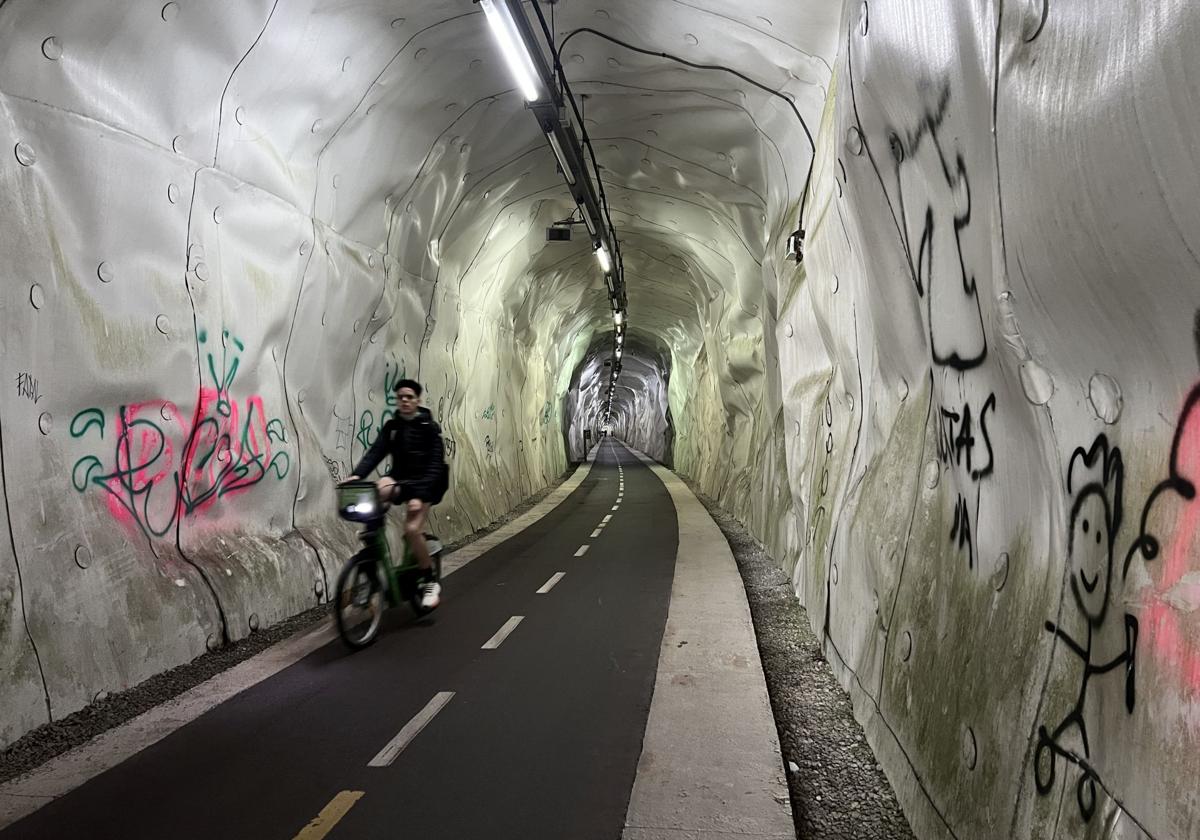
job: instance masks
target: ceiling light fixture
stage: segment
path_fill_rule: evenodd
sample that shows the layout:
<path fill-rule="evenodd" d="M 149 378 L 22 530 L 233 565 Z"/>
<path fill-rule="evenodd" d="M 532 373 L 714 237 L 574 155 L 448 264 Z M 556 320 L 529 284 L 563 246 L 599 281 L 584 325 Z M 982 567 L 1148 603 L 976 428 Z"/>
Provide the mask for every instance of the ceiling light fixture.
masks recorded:
<path fill-rule="evenodd" d="M 584 223 L 594 240 L 597 235 L 597 229 L 591 215 L 585 207 L 581 206 L 580 209 Z"/>
<path fill-rule="evenodd" d="M 620 311 L 615 311 L 614 314 L 614 321 L 617 326 L 621 325 L 623 318 L 623 313 Z"/>
<path fill-rule="evenodd" d="M 569 186 L 575 186 L 576 182 L 576 178 L 572 169 L 566 158 L 561 145 L 557 136 L 552 129 L 545 133 L 549 143 L 558 161 L 561 171 Z M 591 226 L 589 223 L 589 231 L 594 235 L 594 231 L 591 231 Z M 585 224 L 587 217 L 586 212 L 585 215 Z"/>
<path fill-rule="evenodd" d="M 492 32 L 500 48 L 513 79 L 525 100 L 529 102 L 537 102 L 540 97 L 533 63 L 523 39 L 519 36 L 506 4 L 498 3 L 494 0 L 479 0 Z"/>
<path fill-rule="evenodd" d="M 593 143 L 588 134 L 580 103 L 558 58 L 553 22 L 547 20 L 539 0 L 473 0 L 482 7 L 489 26 L 517 87 L 551 148 L 574 203 L 580 211 L 580 222 L 559 223 L 565 230 L 547 229 L 547 241 L 569 241 L 566 224 L 583 223 L 588 230 L 591 244 L 606 278 L 606 286 L 616 320 L 620 324 L 628 304 L 620 240 L 612 220 Z M 547 0 L 552 5 L 558 0 Z"/>

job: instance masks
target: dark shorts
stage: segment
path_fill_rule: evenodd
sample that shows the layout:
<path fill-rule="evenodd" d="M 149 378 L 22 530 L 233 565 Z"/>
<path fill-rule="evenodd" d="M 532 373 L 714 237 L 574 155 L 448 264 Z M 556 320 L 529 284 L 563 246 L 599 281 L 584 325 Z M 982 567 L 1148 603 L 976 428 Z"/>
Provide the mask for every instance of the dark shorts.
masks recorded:
<path fill-rule="evenodd" d="M 405 484 L 401 483 L 398 487 L 393 496 L 393 504 L 397 506 L 402 505 L 415 498 L 419 498 Z M 434 504 L 426 499 L 420 499 L 427 504 Z"/>

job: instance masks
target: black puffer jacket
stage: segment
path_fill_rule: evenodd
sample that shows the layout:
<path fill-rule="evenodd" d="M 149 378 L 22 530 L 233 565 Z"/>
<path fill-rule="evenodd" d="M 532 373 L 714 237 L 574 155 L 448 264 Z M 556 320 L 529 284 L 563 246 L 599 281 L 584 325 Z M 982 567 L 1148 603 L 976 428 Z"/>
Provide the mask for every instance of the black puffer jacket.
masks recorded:
<path fill-rule="evenodd" d="M 447 469 L 444 459 L 444 447 L 440 427 L 427 408 L 419 408 L 416 416 L 410 421 L 397 414 L 385 423 L 376 439 L 354 470 L 355 476 L 366 477 L 387 456 L 392 457 L 388 475 L 402 485 L 403 497 L 417 498 L 430 504 L 438 504 L 446 490 Z"/>

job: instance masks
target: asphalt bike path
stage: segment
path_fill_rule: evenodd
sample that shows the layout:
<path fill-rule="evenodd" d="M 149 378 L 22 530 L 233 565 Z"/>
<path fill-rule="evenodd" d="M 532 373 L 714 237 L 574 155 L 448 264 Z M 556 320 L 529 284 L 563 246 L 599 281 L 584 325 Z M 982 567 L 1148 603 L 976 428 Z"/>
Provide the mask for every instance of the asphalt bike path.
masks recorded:
<path fill-rule="evenodd" d="M 332 838 L 617 838 L 621 831 L 638 764 L 669 603 L 678 539 L 673 502 L 659 479 L 625 448 L 609 440 L 601 444 L 590 475 L 562 504 L 524 531 L 458 570 L 444 582 L 444 603 L 430 620 L 417 621 L 406 606 L 388 612 L 376 645 L 352 655 L 337 640 L 213 709 L 151 746 L 0 832 L 2 840 L 25 838 Z"/>

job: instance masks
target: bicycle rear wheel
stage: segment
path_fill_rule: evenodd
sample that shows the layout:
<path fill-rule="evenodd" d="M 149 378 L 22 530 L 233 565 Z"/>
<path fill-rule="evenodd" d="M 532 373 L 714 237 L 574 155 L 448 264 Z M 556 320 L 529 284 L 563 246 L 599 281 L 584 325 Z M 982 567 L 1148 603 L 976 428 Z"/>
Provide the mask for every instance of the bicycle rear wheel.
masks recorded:
<path fill-rule="evenodd" d="M 353 558 L 344 566 L 338 578 L 334 602 L 335 617 L 338 631 L 344 643 L 353 650 L 359 650 L 371 644 L 377 637 L 385 607 L 382 585 L 378 575 L 375 558 L 365 558 L 360 555 Z"/>

